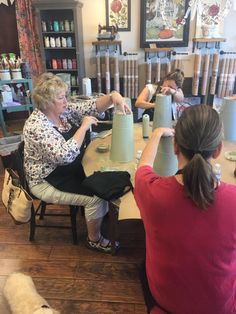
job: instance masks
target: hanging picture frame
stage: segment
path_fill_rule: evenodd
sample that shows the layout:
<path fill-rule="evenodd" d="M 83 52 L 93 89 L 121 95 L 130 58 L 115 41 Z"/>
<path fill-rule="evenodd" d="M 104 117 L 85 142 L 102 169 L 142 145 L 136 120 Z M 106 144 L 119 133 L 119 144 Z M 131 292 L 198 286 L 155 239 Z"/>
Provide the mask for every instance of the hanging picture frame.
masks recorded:
<path fill-rule="evenodd" d="M 188 8 L 189 0 L 141 0 L 141 20 L 140 43 L 141 48 L 149 47 L 149 45 L 155 43 L 159 47 L 187 47 L 189 39 L 189 15 L 184 25 L 183 22 L 183 18 Z"/>
<path fill-rule="evenodd" d="M 108 27 L 113 25 L 118 27 L 118 31 L 130 31 L 131 29 L 131 0 L 106 0 L 106 26 L 109 26 Z"/>
<path fill-rule="evenodd" d="M 225 17 L 228 13 L 230 6 L 230 5 L 229 1 L 225 0 L 219 0 L 216 4 L 216 1 L 212 0 L 205 0 L 202 4 L 200 9 L 198 8 L 196 16 L 196 22 L 195 37 L 197 38 L 202 37 L 215 38 L 219 38 L 223 37 L 224 31 L 224 21 Z M 225 16 L 221 18 L 219 18 L 219 16 L 223 16 L 222 11 L 225 12 Z"/>

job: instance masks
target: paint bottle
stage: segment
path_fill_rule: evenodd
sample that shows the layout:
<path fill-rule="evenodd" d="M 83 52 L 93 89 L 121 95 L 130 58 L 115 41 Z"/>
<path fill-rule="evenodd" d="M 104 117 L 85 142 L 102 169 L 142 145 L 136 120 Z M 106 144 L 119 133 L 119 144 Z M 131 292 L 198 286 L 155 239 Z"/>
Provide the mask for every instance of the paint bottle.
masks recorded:
<path fill-rule="evenodd" d="M 143 138 L 148 138 L 149 136 L 149 126 L 150 118 L 148 114 L 144 114 L 142 118 L 142 132 Z"/>

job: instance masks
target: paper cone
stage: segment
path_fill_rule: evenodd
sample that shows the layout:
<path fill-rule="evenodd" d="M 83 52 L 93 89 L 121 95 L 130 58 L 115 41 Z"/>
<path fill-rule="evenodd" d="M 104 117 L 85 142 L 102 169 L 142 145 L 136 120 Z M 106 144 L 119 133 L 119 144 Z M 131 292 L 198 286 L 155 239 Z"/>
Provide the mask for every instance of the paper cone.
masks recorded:
<path fill-rule="evenodd" d="M 153 130 L 158 127 L 172 127 L 172 102 L 171 95 L 167 95 L 157 94 L 156 97 L 154 113 L 153 124 Z"/>
<path fill-rule="evenodd" d="M 123 162 L 128 162 L 133 160 L 134 158 L 134 145 L 133 122 L 133 115 L 132 113 L 128 114 L 125 115 L 119 112 L 118 112 L 113 115 L 112 137 L 111 142 L 110 158 L 112 161 Z"/>
<path fill-rule="evenodd" d="M 236 99 L 234 99 L 231 97 L 225 97 L 223 100 L 223 102 L 220 114 L 221 114 L 223 125 L 224 135 L 224 139 L 228 141 L 236 141 Z"/>
<path fill-rule="evenodd" d="M 176 156 L 174 153 L 173 146 L 172 137 L 162 137 L 160 141 L 154 163 L 153 167 L 155 172 L 159 175 L 163 176 L 167 176 L 174 175 L 178 168 L 178 164 Z M 153 130 L 158 127 L 172 127 L 172 109 L 171 96 L 167 95 L 157 94 L 156 97 L 156 101 L 154 113 L 153 126 Z"/>

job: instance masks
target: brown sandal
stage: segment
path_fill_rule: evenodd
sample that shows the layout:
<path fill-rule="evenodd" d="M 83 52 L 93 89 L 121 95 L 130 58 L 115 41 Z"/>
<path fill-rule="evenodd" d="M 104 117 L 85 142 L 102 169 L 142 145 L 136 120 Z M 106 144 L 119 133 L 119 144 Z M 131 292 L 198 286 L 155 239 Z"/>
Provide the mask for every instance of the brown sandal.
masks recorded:
<path fill-rule="evenodd" d="M 92 241 L 88 238 L 87 237 L 86 244 L 87 248 L 98 251 L 105 253 L 112 253 L 112 245 L 110 239 L 108 242 L 105 246 L 101 244 L 103 244 L 104 237 L 101 235 L 98 241 Z M 119 247 L 119 242 L 116 241 L 115 244 L 115 249 L 117 250 Z"/>

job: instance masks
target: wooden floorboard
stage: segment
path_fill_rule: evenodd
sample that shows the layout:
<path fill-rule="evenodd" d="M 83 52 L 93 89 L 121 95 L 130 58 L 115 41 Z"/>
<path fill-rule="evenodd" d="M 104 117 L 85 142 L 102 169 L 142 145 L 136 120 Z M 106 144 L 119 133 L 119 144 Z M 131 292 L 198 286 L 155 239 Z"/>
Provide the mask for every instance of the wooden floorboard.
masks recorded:
<path fill-rule="evenodd" d="M 0 314 L 11 314 L 2 292 L 3 286 L 8 275 L 16 271 L 22 272 L 32 277 L 39 293 L 48 301 L 50 305 L 58 310 L 63 314 L 145 314 L 146 309 L 139 279 L 139 267 L 144 257 L 145 251 L 145 242 L 142 221 L 123 221 L 118 223 L 118 240 L 122 243 L 117 255 L 113 256 L 90 250 L 85 247 L 86 231 L 84 219 L 80 214 L 78 218 L 78 227 L 79 241 L 78 245 L 72 245 L 71 230 L 37 228 L 35 242 L 29 242 L 29 225 L 15 225 L 0 201 Z M 2 189 L 3 175 L 3 169 L 0 167 L 0 190 Z M 67 218 L 60 218 L 60 222 L 67 224 Z M 107 228 L 107 218 L 103 229 L 106 234 Z M 45 218 L 47 222 L 53 218 Z"/>

